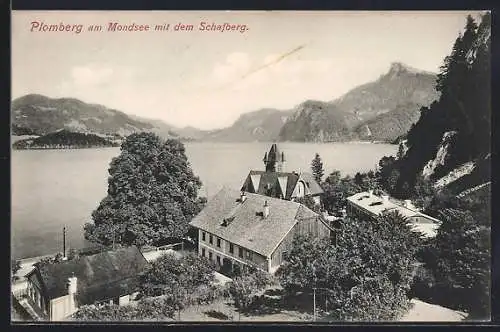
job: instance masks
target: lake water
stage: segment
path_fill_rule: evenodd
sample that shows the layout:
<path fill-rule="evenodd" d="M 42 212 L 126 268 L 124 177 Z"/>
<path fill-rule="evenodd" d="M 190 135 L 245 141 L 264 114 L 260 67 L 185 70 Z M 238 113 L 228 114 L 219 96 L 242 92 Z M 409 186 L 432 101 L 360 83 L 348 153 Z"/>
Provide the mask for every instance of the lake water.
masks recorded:
<path fill-rule="evenodd" d="M 98 149 L 54 150 L 36 150 L 12 151 L 12 175 L 11 186 L 12 190 L 11 233 L 13 258 L 20 258 L 50 254 L 62 250 L 62 229 L 65 224 L 67 228 L 67 246 L 77 248 L 88 245 L 83 238 L 83 225 L 91 219 L 91 214 L 107 191 L 108 166 L 112 158 L 119 154 L 119 147 Z M 239 189 L 250 169 L 263 169 L 262 157 L 270 148 L 270 143 L 186 143 L 186 152 L 195 174 L 199 176 L 204 185 L 199 195 L 211 198 L 223 185 Z M 310 144 L 306 143 L 282 143 L 278 146 L 285 154 L 285 171 L 310 171 L 310 163 L 316 152 L 320 154 L 327 175 L 335 168 L 343 173 L 352 175 L 359 171 L 367 171 L 374 168 L 382 156 L 396 154 L 397 145 L 357 143 Z"/>

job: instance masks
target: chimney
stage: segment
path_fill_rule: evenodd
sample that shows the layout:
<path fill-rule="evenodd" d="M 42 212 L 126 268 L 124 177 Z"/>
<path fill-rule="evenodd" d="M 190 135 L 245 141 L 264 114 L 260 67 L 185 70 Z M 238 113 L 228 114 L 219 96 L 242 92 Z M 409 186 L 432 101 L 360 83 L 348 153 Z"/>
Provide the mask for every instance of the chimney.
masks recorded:
<path fill-rule="evenodd" d="M 264 204 L 263 211 L 263 217 L 266 218 L 269 216 L 270 210 L 269 212 L 269 207 L 267 201 L 267 199 Z"/>
<path fill-rule="evenodd" d="M 387 195 L 382 195 L 382 199 L 384 202 L 388 202 L 389 200 L 389 196 Z"/>
<path fill-rule="evenodd" d="M 411 200 L 407 199 L 405 200 L 404 201 L 403 206 L 407 208 L 411 208 L 410 209 L 412 208 L 412 204 Z"/>
<path fill-rule="evenodd" d="M 244 191 L 242 191 L 240 196 L 240 200 L 242 204 L 246 199 L 246 195 Z"/>
<path fill-rule="evenodd" d="M 371 190 L 368 190 L 369 196 L 372 197 L 373 195 L 373 189 L 369 189 Z"/>
<path fill-rule="evenodd" d="M 77 277 L 75 277 L 74 272 L 70 278 L 68 278 L 68 293 L 69 295 L 73 295 L 76 294 L 77 290 Z"/>
<path fill-rule="evenodd" d="M 70 278 L 68 278 L 68 286 L 69 304 L 69 308 L 67 308 L 70 314 L 71 314 L 77 311 L 77 305 L 75 299 L 77 291 L 77 279 L 74 275 L 74 272 Z"/>

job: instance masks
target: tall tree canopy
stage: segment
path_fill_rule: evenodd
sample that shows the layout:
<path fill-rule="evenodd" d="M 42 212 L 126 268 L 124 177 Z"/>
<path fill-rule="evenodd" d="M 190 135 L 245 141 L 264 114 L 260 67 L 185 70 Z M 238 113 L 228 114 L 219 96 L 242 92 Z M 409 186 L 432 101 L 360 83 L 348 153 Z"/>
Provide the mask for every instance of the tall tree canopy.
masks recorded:
<path fill-rule="evenodd" d="M 314 158 L 311 163 L 311 169 L 316 182 L 321 183 L 323 175 L 324 175 L 323 163 L 319 154 L 317 153 L 316 153 Z"/>
<path fill-rule="evenodd" d="M 158 136 L 152 133 L 136 133 L 127 137 L 121 146 L 121 154 L 112 160 L 109 168 L 108 193 L 96 210 L 92 214 L 93 222 L 85 224 L 85 239 L 106 245 L 114 243 L 129 245 L 133 244 L 137 245 L 154 244 L 166 238 L 184 236 L 188 230 L 188 224 L 192 217 L 200 211 L 203 200 L 197 197 L 202 182 L 194 175 L 186 157 L 184 145 L 179 140 L 169 139 L 164 141 Z"/>
<path fill-rule="evenodd" d="M 322 288 L 322 292 L 328 294 L 329 303 L 333 303 L 332 314 L 339 320 L 361 321 L 388 320 L 394 319 L 405 310 L 408 303 L 407 292 L 410 287 L 415 260 L 415 253 L 421 245 L 421 240 L 418 235 L 410 229 L 405 218 L 395 213 L 389 213 L 375 220 L 349 220 L 343 223 L 337 242 L 337 246 L 333 246 L 328 240 L 300 237 L 295 238 L 292 249 L 287 256 L 287 260 L 277 271 L 281 284 L 292 296 L 296 291 L 309 292 L 315 287 Z"/>
<path fill-rule="evenodd" d="M 469 312 L 472 316 L 483 319 L 490 314 L 490 283 L 491 274 L 490 269 L 491 247 L 491 220 L 489 204 L 485 204 L 483 195 L 476 197 L 472 194 L 470 199 L 458 199 L 454 196 L 437 198 L 440 202 L 432 202 L 438 205 L 430 207 L 442 209 L 441 214 L 443 222 L 436 236 L 422 252 L 422 259 L 425 267 L 432 275 L 434 284 L 432 293 L 440 296 L 437 300 L 450 307 Z"/>
<path fill-rule="evenodd" d="M 437 166 L 432 175 L 432 179 L 438 179 L 465 162 L 479 160 L 490 154 L 491 128 L 491 69 L 490 56 L 491 14 L 485 13 L 478 25 L 471 16 L 468 16 L 463 33 L 458 36 L 451 51 L 450 55 L 446 57 L 438 75 L 436 88 L 440 93 L 440 98 L 429 106 L 422 108 L 419 121 L 408 132 L 406 145 L 408 149 L 394 165 L 397 172 L 393 172 L 392 176 L 398 175 L 395 191 L 402 198 L 407 198 L 413 193 L 402 188 L 413 188 L 417 177 L 422 171 L 427 162 L 435 158 L 446 132 L 449 146 L 446 151 L 446 159 L 443 165 Z"/>

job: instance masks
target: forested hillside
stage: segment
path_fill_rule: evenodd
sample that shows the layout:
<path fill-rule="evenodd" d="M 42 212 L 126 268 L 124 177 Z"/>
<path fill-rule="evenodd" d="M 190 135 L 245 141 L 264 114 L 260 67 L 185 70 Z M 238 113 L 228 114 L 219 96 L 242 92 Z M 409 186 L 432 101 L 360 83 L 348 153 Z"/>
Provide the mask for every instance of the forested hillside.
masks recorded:
<path fill-rule="evenodd" d="M 491 144 L 491 116 L 490 53 L 491 19 L 490 14 L 485 14 L 479 25 L 469 15 L 464 32 L 456 40 L 450 55 L 445 58 L 439 74 L 436 87 L 440 94 L 440 98 L 427 107 L 422 108 L 420 119 L 409 131 L 405 145 L 407 149 L 394 164 L 392 177 L 395 182 L 395 193 L 405 194 L 406 189 L 414 187 L 417 179 L 421 176 L 434 181 L 446 175 L 458 167 L 468 162 L 472 162 L 474 166 L 469 174 L 460 174 L 456 176 L 464 175 L 462 179 L 468 181 L 467 186 L 459 186 L 457 182 L 452 185 L 461 189 L 488 182 L 490 178 Z"/>

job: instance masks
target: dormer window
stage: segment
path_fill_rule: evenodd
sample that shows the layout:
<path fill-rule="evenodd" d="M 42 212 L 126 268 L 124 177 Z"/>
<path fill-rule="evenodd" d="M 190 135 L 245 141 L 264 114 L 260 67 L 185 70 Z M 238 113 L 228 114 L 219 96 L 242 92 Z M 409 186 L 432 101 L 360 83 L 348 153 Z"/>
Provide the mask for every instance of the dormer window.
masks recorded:
<path fill-rule="evenodd" d="M 226 227 L 233 221 L 235 217 L 233 216 L 234 217 L 224 218 L 221 224 L 222 226 Z"/>
<path fill-rule="evenodd" d="M 297 188 L 297 197 L 303 197 L 305 194 L 305 186 L 303 182 L 302 181 L 298 183 Z"/>

